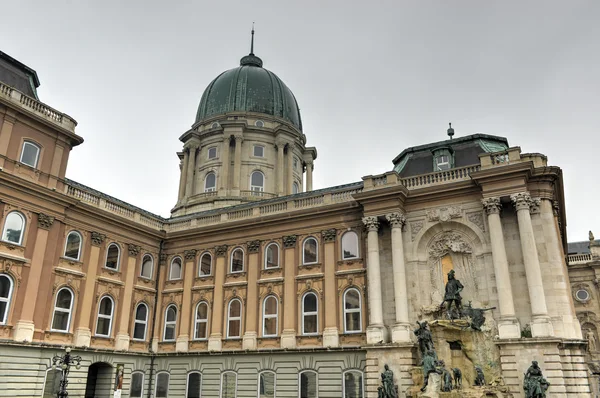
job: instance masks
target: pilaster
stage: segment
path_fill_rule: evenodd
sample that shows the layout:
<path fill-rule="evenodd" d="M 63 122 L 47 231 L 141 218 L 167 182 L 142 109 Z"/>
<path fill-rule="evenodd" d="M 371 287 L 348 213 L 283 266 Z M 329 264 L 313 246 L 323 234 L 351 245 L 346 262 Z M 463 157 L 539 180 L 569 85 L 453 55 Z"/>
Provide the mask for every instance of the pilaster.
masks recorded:
<path fill-rule="evenodd" d="M 322 231 L 322 239 L 324 246 L 324 298 L 325 314 L 324 312 L 325 326 L 323 332 L 323 347 L 339 347 L 339 331 L 337 323 L 338 317 L 337 309 L 338 307 L 338 298 L 335 277 L 335 269 L 336 265 L 335 258 L 335 252 L 337 232 L 335 228 Z"/>
<path fill-rule="evenodd" d="M 257 282 L 260 271 L 259 257 L 259 253 L 261 246 L 259 241 L 253 241 L 247 243 L 248 259 L 248 268 L 247 273 L 248 277 L 247 304 L 255 303 L 254 306 L 249 305 L 245 307 L 246 313 L 245 320 L 246 324 L 244 328 L 245 332 L 243 336 L 242 348 L 249 350 L 256 350 L 257 346 L 257 321 L 262 315 L 262 302 L 258 298 L 258 286 Z M 279 324 L 276 329 L 279 330 Z"/>
<path fill-rule="evenodd" d="M 221 156 L 222 162 L 221 171 L 220 175 L 218 179 L 219 183 L 219 196 L 227 196 L 229 188 L 228 183 L 229 179 L 230 159 L 229 160 L 230 150 L 230 136 L 224 136 L 223 141 L 221 147 Z"/>
<path fill-rule="evenodd" d="M 186 179 L 186 197 L 190 197 L 194 195 L 194 179 L 196 163 L 196 154 L 199 146 L 194 145 L 190 145 L 188 148 L 189 152 L 189 156 L 188 163 Z"/>
<path fill-rule="evenodd" d="M 291 349 L 296 347 L 296 325 L 297 321 L 296 316 L 297 312 L 298 302 L 296 295 L 295 277 L 296 273 L 296 264 L 295 260 L 297 237 L 296 235 L 283 236 L 284 268 L 284 324 L 280 343 L 282 348 L 287 348 Z"/>
<path fill-rule="evenodd" d="M 233 189 L 232 196 L 239 196 L 240 194 L 241 180 L 240 182 L 241 174 L 241 158 L 242 150 L 243 136 L 239 135 L 234 136 L 235 142 L 234 161 L 233 184 Z"/>
<path fill-rule="evenodd" d="M 215 246 L 215 252 L 216 258 L 214 270 L 215 276 L 215 286 L 214 293 L 211 326 L 211 332 L 208 341 L 208 347 L 209 351 L 221 351 L 222 347 L 222 340 L 223 334 L 222 330 L 223 326 L 223 315 L 224 299 L 222 286 L 224 285 L 226 269 L 227 269 L 226 258 L 228 251 L 227 245 Z"/>
<path fill-rule="evenodd" d="M 369 325 L 367 328 L 367 344 L 376 344 L 387 339 L 383 322 L 383 315 L 380 265 L 378 236 L 379 222 L 377 217 L 373 216 L 369 216 L 362 219 L 368 231 L 367 246 L 368 251 L 367 260 L 368 291 L 369 313 Z"/>
<path fill-rule="evenodd" d="M 306 191 L 309 192 L 313 190 L 313 174 L 314 166 L 313 162 L 307 162 L 306 165 Z"/>
<path fill-rule="evenodd" d="M 123 292 L 123 300 L 118 332 L 116 338 L 116 350 L 129 350 L 129 340 L 130 342 L 129 328 L 131 317 L 131 311 L 133 295 L 133 288 L 136 270 L 136 266 L 137 258 L 141 251 L 141 247 L 134 244 L 128 244 L 128 252 L 129 256 L 127 264 L 125 284 Z"/>

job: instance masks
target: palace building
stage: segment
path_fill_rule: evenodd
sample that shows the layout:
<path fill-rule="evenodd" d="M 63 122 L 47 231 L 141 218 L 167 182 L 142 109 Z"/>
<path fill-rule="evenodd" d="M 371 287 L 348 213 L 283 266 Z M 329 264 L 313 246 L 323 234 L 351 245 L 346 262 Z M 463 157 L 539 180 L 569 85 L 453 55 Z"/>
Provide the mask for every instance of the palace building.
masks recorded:
<path fill-rule="evenodd" d="M 83 143 L 73 118 L 41 102 L 36 90 L 40 83 L 35 71 L 0 51 L 0 393 L 0 397 L 55 397 L 62 372 L 52 368 L 52 358 L 68 347 L 82 358 L 80 369 L 70 368 L 69 397 L 112 397 L 116 388 L 126 397 L 305 398 L 376 397 L 384 364 L 391 368 L 401 397 L 414 386 L 420 359 L 414 332 L 416 321 L 430 320 L 438 355 L 462 370 L 465 385 L 473 384 L 473 366 L 482 366 L 490 384 L 495 383 L 505 396 L 522 396 L 523 375 L 532 360 L 538 360 L 554 397 L 591 397 L 595 384 L 588 365 L 596 358 L 586 350 L 591 330 L 598 342 L 598 267 L 600 250 L 574 257 L 568 253 L 562 171 L 540 153 L 525 153 L 502 137 L 474 134 L 446 140 L 400 150 L 386 174 L 370 175 L 366 164 L 362 181 L 316 190 L 311 186 L 317 153 L 303 129 L 298 103 L 291 90 L 251 51 L 236 68 L 221 73 L 204 90 L 192 128 L 180 135 L 180 185 L 171 216 L 166 219 L 66 178 L 69 153 Z M 482 332 L 460 332 L 460 344 L 436 321 L 448 271 L 453 270 L 464 286 L 463 304 L 488 309 Z M 115 376 L 123 369 L 122 386 Z"/>

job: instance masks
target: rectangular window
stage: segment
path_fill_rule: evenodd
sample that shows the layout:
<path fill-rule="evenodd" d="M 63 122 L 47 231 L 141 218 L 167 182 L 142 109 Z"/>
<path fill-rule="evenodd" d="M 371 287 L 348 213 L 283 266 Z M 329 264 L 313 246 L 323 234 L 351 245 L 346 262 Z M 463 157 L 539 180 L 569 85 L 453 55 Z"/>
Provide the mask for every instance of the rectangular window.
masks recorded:
<path fill-rule="evenodd" d="M 264 157 L 264 147 L 259 145 L 254 145 L 253 150 L 253 156 L 258 157 Z"/>
<path fill-rule="evenodd" d="M 436 158 L 437 171 L 447 170 L 451 168 L 450 167 L 449 156 L 445 155 L 441 155 Z"/>
<path fill-rule="evenodd" d="M 142 398 L 143 396 L 143 384 L 144 374 L 139 372 L 137 372 L 132 374 L 131 385 L 130 397 L 133 398 Z"/>
<path fill-rule="evenodd" d="M 20 162 L 36 169 L 39 156 L 39 152 L 40 150 L 38 146 L 30 142 L 24 142 L 23 147 L 21 155 Z"/>
<path fill-rule="evenodd" d="M 165 372 L 157 374 L 156 381 L 156 395 L 155 393 L 156 398 L 168 398 L 169 380 L 169 374 Z"/>
<path fill-rule="evenodd" d="M 212 147 L 208 149 L 208 159 L 216 159 L 217 157 L 217 149 L 216 147 Z"/>

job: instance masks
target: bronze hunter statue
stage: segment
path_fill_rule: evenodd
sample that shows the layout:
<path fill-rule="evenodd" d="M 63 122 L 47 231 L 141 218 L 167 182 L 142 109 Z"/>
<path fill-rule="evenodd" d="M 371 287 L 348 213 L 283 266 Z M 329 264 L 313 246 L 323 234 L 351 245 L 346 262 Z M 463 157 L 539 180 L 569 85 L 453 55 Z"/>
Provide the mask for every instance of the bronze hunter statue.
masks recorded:
<path fill-rule="evenodd" d="M 422 357 L 424 357 L 426 352 L 431 350 L 432 351 L 434 350 L 434 346 L 431 332 L 428 328 L 428 324 L 426 320 L 421 323 L 419 321 L 415 322 L 420 326 L 412 332 L 416 335 L 418 341 L 419 349 Z"/>
<path fill-rule="evenodd" d="M 543 376 L 540 368 L 537 361 L 532 361 L 531 365 L 528 369 L 525 375 L 524 380 L 524 384 L 523 386 L 526 398 L 545 398 L 547 389 L 549 388 L 550 384 Z"/>
<path fill-rule="evenodd" d="M 429 377 L 431 373 L 443 374 L 437 367 L 437 361 L 435 352 L 432 350 L 428 350 L 423 357 L 422 364 L 423 370 L 424 384 L 421 389 L 422 393 L 426 390 L 429 381 Z"/>
<path fill-rule="evenodd" d="M 455 270 L 450 270 L 448 274 L 448 280 L 446 284 L 444 300 L 441 305 L 442 309 L 446 302 L 447 304 L 446 310 L 448 318 L 452 320 L 453 319 L 460 318 L 462 307 L 461 302 L 462 298 L 460 294 L 464 287 L 459 280 L 455 278 Z M 453 302 L 456 310 L 452 313 L 452 306 Z"/>
<path fill-rule="evenodd" d="M 382 385 L 378 387 L 378 398 L 398 398 L 396 388 L 394 384 L 393 377 L 393 373 L 387 364 L 384 367 L 384 371 L 385 372 L 381 373 Z"/>

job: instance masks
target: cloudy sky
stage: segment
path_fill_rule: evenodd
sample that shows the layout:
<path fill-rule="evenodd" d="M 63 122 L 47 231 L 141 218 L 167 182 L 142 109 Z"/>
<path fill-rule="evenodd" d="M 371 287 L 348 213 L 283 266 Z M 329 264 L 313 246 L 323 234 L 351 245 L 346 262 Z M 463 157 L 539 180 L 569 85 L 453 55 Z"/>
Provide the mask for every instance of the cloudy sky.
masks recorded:
<path fill-rule="evenodd" d="M 248 53 L 251 23 L 256 22 L 255 54 L 293 90 L 300 105 L 308 143 L 320 152 L 315 167 L 315 189 L 357 181 L 363 176 L 391 170 L 393 158 L 406 147 L 446 139 L 447 122 L 452 121 L 458 136 L 480 132 L 503 136 L 526 152 L 541 152 L 564 170 L 569 241 L 585 240 L 590 228 L 600 237 L 600 184 L 599 161 L 600 139 L 600 1 L 346 1 L 331 0 L 275 1 L 148 1 L 23 0 L 3 2 L 0 29 L 0 49 L 36 70 L 42 83 L 39 92 L 42 101 L 74 117 L 79 123 L 77 131 L 86 141 L 71 153 L 68 177 L 166 217 L 176 200 L 179 175 L 176 152 L 183 147 L 177 138 L 192 125 L 203 89 L 222 71 L 238 66 L 239 58 Z"/>

